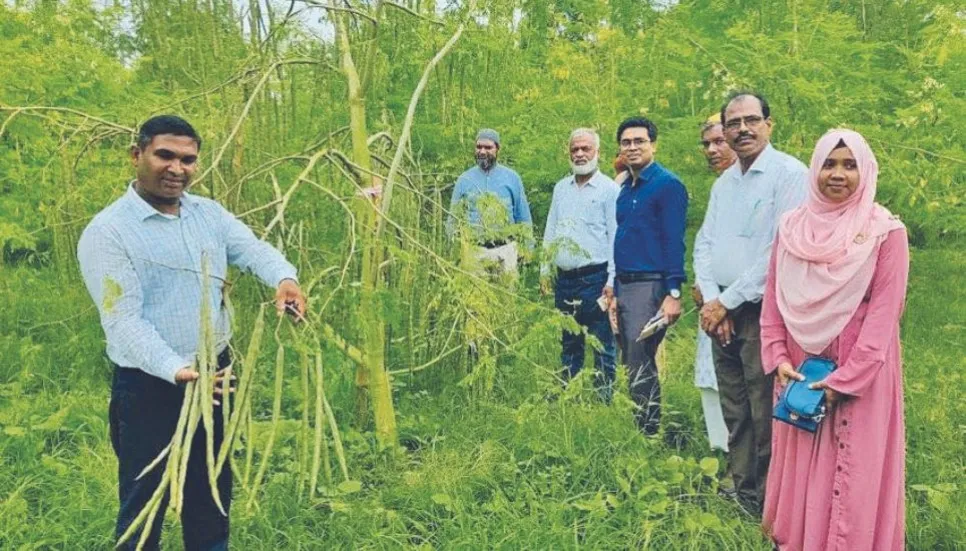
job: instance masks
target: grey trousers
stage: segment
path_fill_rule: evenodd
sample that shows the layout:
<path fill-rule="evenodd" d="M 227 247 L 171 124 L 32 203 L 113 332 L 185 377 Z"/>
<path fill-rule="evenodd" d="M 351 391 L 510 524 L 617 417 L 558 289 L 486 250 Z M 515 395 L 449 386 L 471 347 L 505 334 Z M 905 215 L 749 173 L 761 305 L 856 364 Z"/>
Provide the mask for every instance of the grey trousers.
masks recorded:
<path fill-rule="evenodd" d="M 638 407 L 635 416 L 638 426 L 645 434 L 652 435 L 658 433 L 661 411 L 661 394 L 655 355 L 659 345 L 665 336 L 666 330 L 662 330 L 641 342 L 636 340 L 647 321 L 657 313 L 666 295 L 662 281 L 641 281 L 618 284 L 618 312 L 623 363 L 627 366 L 631 398 Z"/>
<path fill-rule="evenodd" d="M 719 389 L 721 405 L 728 432 L 729 463 L 738 497 L 746 507 L 759 512 L 764 498 L 766 479 L 771 456 L 771 433 L 774 374 L 767 376 L 763 372 L 760 354 L 760 303 L 744 303 L 729 314 L 735 323 L 735 335 L 730 345 L 723 347 L 714 338 L 712 352 Z"/>

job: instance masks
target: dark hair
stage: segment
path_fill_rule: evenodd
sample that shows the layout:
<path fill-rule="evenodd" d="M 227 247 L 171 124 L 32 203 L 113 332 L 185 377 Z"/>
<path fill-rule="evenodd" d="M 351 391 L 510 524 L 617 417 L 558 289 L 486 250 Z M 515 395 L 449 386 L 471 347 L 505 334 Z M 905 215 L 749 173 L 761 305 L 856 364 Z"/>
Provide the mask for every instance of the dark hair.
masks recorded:
<path fill-rule="evenodd" d="M 197 143 L 199 151 L 203 142 L 193 127 L 186 120 L 174 115 L 160 115 L 151 118 L 143 123 L 139 129 L 137 139 L 137 147 L 143 150 L 149 145 L 155 136 L 165 134 L 190 137 Z"/>
<path fill-rule="evenodd" d="M 646 118 L 640 117 L 632 117 L 623 121 L 619 126 L 616 135 L 618 144 L 621 140 L 621 136 L 626 129 L 634 127 L 642 127 L 646 129 L 648 133 L 648 137 L 651 142 L 657 142 L 658 130 L 655 124 Z"/>
<path fill-rule="evenodd" d="M 768 102 L 762 94 L 756 92 L 745 90 L 731 92 L 728 96 L 720 111 L 720 120 L 723 125 L 725 122 L 725 112 L 728 105 L 738 98 L 745 96 L 755 97 L 760 103 L 762 114 L 764 119 L 768 119 L 770 116 L 770 110 Z"/>

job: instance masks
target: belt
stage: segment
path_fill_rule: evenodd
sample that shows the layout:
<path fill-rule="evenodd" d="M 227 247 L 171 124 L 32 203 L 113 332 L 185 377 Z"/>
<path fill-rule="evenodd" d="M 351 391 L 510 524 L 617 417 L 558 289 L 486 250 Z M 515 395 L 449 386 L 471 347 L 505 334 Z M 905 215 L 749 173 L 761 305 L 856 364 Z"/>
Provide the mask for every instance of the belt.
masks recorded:
<path fill-rule="evenodd" d="M 489 241 L 484 241 L 479 243 L 480 246 L 489 249 L 497 248 L 505 245 L 509 242 L 506 240 L 491 240 Z"/>
<path fill-rule="evenodd" d="M 646 281 L 663 281 L 664 277 L 663 274 L 656 272 L 626 272 L 616 274 L 616 279 L 623 284 Z"/>
<path fill-rule="evenodd" d="M 605 261 L 604 263 L 588 265 L 571 270 L 565 270 L 558 268 L 558 277 L 567 278 L 576 278 L 596 273 L 607 270 L 607 264 Z"/>

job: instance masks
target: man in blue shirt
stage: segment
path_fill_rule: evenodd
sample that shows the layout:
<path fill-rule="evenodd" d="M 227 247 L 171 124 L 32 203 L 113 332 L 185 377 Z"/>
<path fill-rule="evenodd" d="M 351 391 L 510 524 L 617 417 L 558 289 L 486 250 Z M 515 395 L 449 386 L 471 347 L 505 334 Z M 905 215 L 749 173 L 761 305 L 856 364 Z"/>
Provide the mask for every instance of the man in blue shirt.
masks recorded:
<path fill-rule="evenodd" d="M 199 345 L 202 285 L 209 286 L 213 335 L 220 369 L 215 378 L 214 453 L 222 446 L 224 426 L 220 397 L 223 378 L 230 378 L 228 344 L 232 328 L 223 297 L 229 263 L 254 273 L 266 284 L 276 288 L 276 307 L 300 318 L 305 311 L 305 299 L 296 280 L 296 269 L 274 248 L 255 237 L 254 233 L 215 201 L 185 193 L 196 169 L 201 140 L 190 124 L 179 117 L 164 115 L 144 122 L 131 155 L 137 176 L 123 196 L 95 216 L 83 232 L 78 245 L 78 258 L 84 282 L 98 309 L 114 371 L 109 416 L 111 439 L 118 461 L 120 507 L 115 536 L 124 534 L 155 492 L 162 479 L 165 461 L 144 476 L 138 475 L 170 443 L 176 428 L 184 395 L 183 383 L 199 379 L 193 366 Z M 206 432 L 200 425 L 192 441 L 184 490 L 183 535 L 185 549 L 227 550 L 229 521 L 212 499 L 206 462 Z M 147 528 L 146 548 L 157 549 L 168 497 L 166 493 L 159 514 Z M 227 465 L 217 476 L 218 492 L 226 511 L 230 510 L 232 475 Z M 202 257 L 209 259 L 209 281 L 202 281 Z M 123 545 L 124 549 L 135 549 L 140 530 Z"/>
<path fill-rule="evenodd" d="M 771 453 L 771 422 L 774 375 L 765 376 L 761 362 L 759 321 L 767 268 L 778 223 L 782 214 L 800 205 L 807 196 L 807 167 L 797 159 L 774 148 L 770 143 L 772 124 L 768 102 L 759 93 L 739 92 L 732 95 L 721 110 L 720 118 L 728 144 L 736 153 L 739 161 L 723 172 L 713 185 L 705 218 L 696 238 L 694 249 L 695 277 L 704 301 L 700 314 L 702 329 L 713 337 L 712 352 L 724 418 L 729 431 L 729 462 L 739 501 L 749 513 L 760 514 Z"/>
<path fill-rule="evenodd" d="M 616 206 L 617 227 L 614 249 L 617 286 L 616 303 L 624 361 L 628 369 L 631 396 L 639 408 L 635 415 L 639 428 L 647 435 L 655 435 L 659 429 L 661 400 L 656 359 L 656 351 L 666 332 L 666 327 L 643 339 L 639 339 L 643 328 L 660 312 L 666 325 L 673 324 L 681 314 L 681 288 L 686 279 L 684 265 L 686 212 L 688 200 L 686 189 L 677 177 L 654 160 L 658 131 L 654 123 L 644 118 L 630 118 L 621 123 L 616 134 L 622 158 L 629 170 L 618 177 L 621 187 Z"/>
<path fill-rule="evenodd" d="M 600 138 L 594 130 L 581 128 L 572 132 L 569 142 L 569 151 L 572 174 L 558 181 L 554 188 L 544 236 L 544 248 L 552 254 L 556 270 L 555 305 L 561 311 L 571 316 L 602 344 L 601 350 L 595 350 L 596 385 L 601 396 L 608 403 L 611 399 L 615 370 L 616 346 L 606 310 L 613 295 L 614 275 L 613 246 L 616 229 L 615 209 L 618 186 L 598 169 Z M 578 374 L 584 365 L 585 349 L 585 335 L 564 330 L 562 337 L 561 361 L 563 368 L 562 377 L 565 381 Z M 549 293 L 550 267 L 548 262 L 541 267 L 541 291 Z"/>
<path fill-rule="evenodd" d="M 482 264 L 484 268 L 492 268 L 498 273 L 516 274 L 518 254 L 517 242 L 522 241 L 528 247 L 532 239 L 532 219 L 524 188 L 520 176 L 513 170 L 499 163 L 500 135 L 493 129 L 482 129 L 477 136 L 475 150 L 476 165 L 463 173 L 457 180 L 452 197 L 447 229 L 450 236 L 461 229 L 470 241 L 479 246 L 474 259 Z M 456 222 L 457 218 L 464 222 L 458 229 Z"/>

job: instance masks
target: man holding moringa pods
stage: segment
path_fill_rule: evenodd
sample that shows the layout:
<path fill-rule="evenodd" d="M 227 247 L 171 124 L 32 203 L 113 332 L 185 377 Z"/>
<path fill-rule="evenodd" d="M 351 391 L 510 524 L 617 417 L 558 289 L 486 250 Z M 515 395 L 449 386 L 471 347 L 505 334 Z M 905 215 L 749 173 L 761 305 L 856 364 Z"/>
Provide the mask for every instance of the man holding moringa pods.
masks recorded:
<path fill-rule="evenodd" d="M 210 296 L 211 320 L 219 370 L 214 378 L 214 445 L 216 455 L 224 435 L 220 398 L 225 377 L 231 379 L 228 343 L 231 335 L 230 316 L 222 298 L 229 263 L 256 275 L 266 284 L 276 288 L 276 307 L 301 320 L 307 303 L 296 279 L 296 269 L 273 247 L 257 238 L 251 230 L 215 201 L 186 193 L 197 167 L 201 140 L 187 120 L 164 114 L 142 124 L 131 156 L 137 177 L 121 197 L 98 214 L 85 229 L 78 244 L 78 258 L 85 284 L 97 307 L 106 336 L 108 356 L 114 367 L 109 417 L 112 444 L 117 455 L 120 505 L 116 528 L 117 538 L 126 532 L 162 482 L 163 464 L 140 477 L 141 473 L 166 447 L 175 432 L 187 382 L 200 378 L 193 364 L 198 353 L 202 296 Z M 183 537 L 186 550 L 227 550 L 232 479 L 231 469 L 225 466 L 216 478 L 223 514 L 213 498 L 206 461 L 206 432 L 201 425 L 184 447 L 191 447 L 184 486 Z M 158 549 L 167 494 L 150 526 L 145 548 Z M 209 281 L 202 282 L 202 258 L 207 257 Z M 123 547 L 134 549 L 140 533 L 126 540 Z"/>

